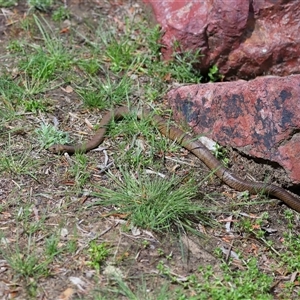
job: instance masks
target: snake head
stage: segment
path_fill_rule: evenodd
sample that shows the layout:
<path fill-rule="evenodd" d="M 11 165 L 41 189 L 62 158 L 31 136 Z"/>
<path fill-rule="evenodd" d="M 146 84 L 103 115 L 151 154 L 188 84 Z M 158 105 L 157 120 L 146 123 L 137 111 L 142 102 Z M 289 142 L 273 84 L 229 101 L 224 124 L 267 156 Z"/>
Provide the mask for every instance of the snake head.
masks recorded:
<path fill-rule="evenodd" d="M 54 144 L 50 146 L 47 150 L 55 154 L 64 154 L 62 153 L 66 152 L 64 148 L 64 145 L 58 144 Z"/>

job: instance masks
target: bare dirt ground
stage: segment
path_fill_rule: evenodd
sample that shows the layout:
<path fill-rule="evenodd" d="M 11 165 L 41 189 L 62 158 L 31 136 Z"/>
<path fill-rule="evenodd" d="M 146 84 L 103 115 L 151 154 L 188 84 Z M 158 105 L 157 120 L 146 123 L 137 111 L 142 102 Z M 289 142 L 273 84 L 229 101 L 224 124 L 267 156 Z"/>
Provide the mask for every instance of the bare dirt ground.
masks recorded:
<path fill-rule="evenodd" d="M 173 299 L 203 299 L 193 285 L 182 286 L 189 276 L 196 273 L 199 284 L 208 280 L 198 269 L 211 266 L 214 276 L 222 278 L 223 274 L 221 266 L 225 261 L 234 270 L 245 270 L 243 262 L 256 257 L 259 271 L 273 277 L 273 282 L 269 292 L 270 297 L 281 299 L 295 298 L 298 292 L 297 273 L 300 267 L 291 268 L 274 255 L 288 250 L 283 243 L 288 224 L 286 210 L 292 215 L 292 229 L 288 232 L 296 238 L 299 230 L 299 216 L 277 201 L 254 196 L 244 201 L 237 192 L 232 190 L 213 177 L 205 178 L 210 172 L 198 160 L 182 148 L 175 153 L 165 153 L 160 172 L 167 174 L 174 172 L 178 175 L 194 174 L 202 184 L 199 188 L 199 196 L 203 205 L 208 207 L 207 218 L 215 221 L 216 226 L 198 223 L 197 229 L 202 238 L 191 234 L 157 233 L 131 227 L 124 216 L 116 214 L 109 215 L 111 207 L 89 206 L 98 200 L 91 195 L 101 186 L 110 184 L 108 175 L 99 171 L 98 165 L 105 161 L 104 151 L 94 151 L 87 154 L 89 178 L 84 186 L 78 186 L 70 170 L 72 158 L 54 155 L 46 150 L 41 150 L 33 132 L 44 121 L 53 122 L 53 116 L 58 120 L 60 129 L 70 132 L 74 140 L 91 137 L 92 131 L 87 129 L 85 120 L 96 125 L 103 115 L 103 111 L 84 107 L 78 95 L 61 88 L 45 91 L 44 96 L 50 103 L 48 111 L 37 113 L 19 111 L 19 117 L 1 125 L 0 146 L 7 156 L 17 156 L 33 162 L 28 173 L 19 174 L 0 170 L 0 237 L 6 251 L 0 253 L 0 299 L 130 299 L 112 278 L 113 274 L 119 272 L 131 291 L 137 294 L 141 293 L 141 287 L 146 286 L 144 293 L 135 299 L 147 299 L 147 293 L 155 300 L 155 291 L 166 285 Z M 144 17 L 143 8 L 133 1 L 67 1 L 71 14 L 71 25 L 75 33 L 74 46 L 80 48 L 85 41 L 81 36 L 93 37 L 92 27 L 96 28 L 100 20 L 120 28 L 124 25 L 124 18 L 129 16 Z M 34 252 L 42 257 L 47 237 L 54 233 L 59 236 L 58 249 L 66 249 L 47 266 L 50 275 L 31 279 L 13 268 L 9 258 L 17 260 L 16 253 L 25 253 L 30 250 L 31 239 L 35 241 Z M 25 39 L 31 34 L 18 25 L 19 20 L 26 17 L 28 6 L 20 0 L 18 5 L 2 13 L 0 20 L 0 53 L 2 62 L 0 67 L 13 73 L 14 59 L 6 57 L 8 42 L 13 39 Z M 233 172 L 260 180 L 273 180 L 280 185 L 287 184 L 283 172 L 267 165 L 259 164 L 230 150 L 229 157 Z M 91 240 L 108 244 L 111 252 L 98 272 L 89 265 L 88 246 Z M 122 154 L 118 147 L 121 136 L 116 139 L 109 138 L 104 142 L 110 162 Z M 162 274 L 157 266 L 161 263 L 170 270 L 170 274 Z M 162 94 L 159 103 L 164 109 L 168 109 Z M 264 234 L 261 238 L 255 233 L 259 228 Z M 287 293 L 285 289 L 287 282 L 292 286 Z M 66 26 L 64 23 L 59 25 L 62 33 Z M 128 101 L 134 102 L 138 94 Z M 169 157 L 184 163 L 173 162 Z M 266 241 L 272 241 L 272 246 L 267 245 Z M 117 166 L 111 170 L 117 174 Z M 255 220 L 264 220 L 259 225 Z M 48 19 L 47 12 L 41 14 Z M 267 211 L 268 217 L 261 217 Z M 249 225 L 246 232 L 244 223 Z M 183 289 L 178 295 L 177 288 Z"/>

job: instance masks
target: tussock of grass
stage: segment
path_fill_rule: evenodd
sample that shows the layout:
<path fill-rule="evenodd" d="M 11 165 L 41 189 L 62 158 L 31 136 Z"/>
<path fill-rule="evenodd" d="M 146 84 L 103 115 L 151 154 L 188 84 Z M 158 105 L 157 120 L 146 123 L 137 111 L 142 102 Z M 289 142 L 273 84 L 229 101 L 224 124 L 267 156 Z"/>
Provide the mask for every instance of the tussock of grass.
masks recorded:
<path fill-rule="evenodd" d="M 117 208 L 117 212 L 127 215 L 129 220 L 136 226 L 156 231 L 171 230 L 174 226 L 181 229 L 185 227 L 186 221 L 193 219 L 201 220 L 201 215 L 206 209 L 191 201 L 197 196 L 197 187 L 193 180 L 184 181 L 174 177 L 166 179 L 157 176 L 153 177 L 148 175 L 140 175 L 136 177 L 131 173 L 127 171 L 121 171 L 122 180 L 118 178 L 114 175 L 110 175 L 112 182 L 115 187 L 114 189 L 102 188 L 100 193 L 94 195 L 102 199 L 95 204 L 109 205 Z"/>

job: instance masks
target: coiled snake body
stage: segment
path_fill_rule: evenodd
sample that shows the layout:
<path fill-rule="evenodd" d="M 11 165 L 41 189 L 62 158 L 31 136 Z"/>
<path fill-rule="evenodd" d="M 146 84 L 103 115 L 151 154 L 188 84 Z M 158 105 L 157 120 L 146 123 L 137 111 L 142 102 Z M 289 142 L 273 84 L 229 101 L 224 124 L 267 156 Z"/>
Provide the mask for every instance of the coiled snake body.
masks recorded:
<path fill-rule="evenodd" d="M 273 196 L 283 201 L 285 204 L 300 213 L 300 199 L 288 191 L 276 185 L 259 182 L 254 182 L 245 180 L 231 173 L 203 144 L 173 125 L 168 124 L 162 117 L 153 114 L 149 109 L 144 108 L 137 111 L 137 115 L 138 119 L 149 118 L 152 124 L 164 135 L 177 143 L 191 152 L 197 157 L 225 183 L 232 188 L 239 191 L 244 191 L 248 190 L 251 194 L 256 194 L 261 193 Z M 76 152 L 87 152 L 99 146 L 104 139 L 108 123 L 113 119 L 117 121 L 123 118 L 131 112 L 127 107 L 123 106 L 109 112 L 104 116 L 99 125 L 100 127 L 95 134 L 92 139 L 85 144 L 76 145 L 74 146 L 56 144 L 47 149 L 54 153 L 59 154 L 66 152 L 73 155 Z"/>

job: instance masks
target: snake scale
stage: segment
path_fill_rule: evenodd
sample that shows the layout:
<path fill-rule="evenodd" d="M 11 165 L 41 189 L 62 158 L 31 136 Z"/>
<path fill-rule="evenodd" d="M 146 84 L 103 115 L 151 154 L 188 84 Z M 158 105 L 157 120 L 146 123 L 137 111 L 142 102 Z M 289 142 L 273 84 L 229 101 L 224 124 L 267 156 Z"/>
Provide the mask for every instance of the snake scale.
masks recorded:
<path fill-rule="evenodd" d="M 176 127 L 167 123 L 163 118 L 157 115 L 153 115 L 152 111 L 146 108 L 143 108 L 137 111 L 137 115 L 138 119 L 149 118 L 150 122 L 165 136 L 174 141 L 191 152 L 198 158 L 222 180 L 226 184 L 232 188 L 239 191 L 244 191 L 248 190 L 251 194 L 256 194 L 261 193 L 273 196 L 281 200 L 288 206 L 298 212 L 300 212 L 300 200 L 299 198 L 283 188 L 276 185 L 260 182 L 247 181 L 233 174 L 199 141 Z M 85 153 L 99 146 L 103 142 L 107 130 L 107 126 L 112 119 L 116 121 L 120 120 L 133 111 L 124 106 L 121 106 L 105 114 L 99 125 L 99 127 L 92 139 L 85 143 L 73 146 L 67 145 L 56 144 L 47 149 L 54 153 L 59 154 L 66 152 L 70 154 L 77 152 Z"/>

